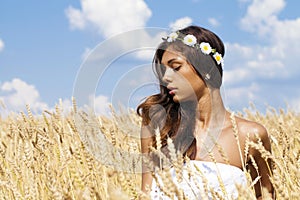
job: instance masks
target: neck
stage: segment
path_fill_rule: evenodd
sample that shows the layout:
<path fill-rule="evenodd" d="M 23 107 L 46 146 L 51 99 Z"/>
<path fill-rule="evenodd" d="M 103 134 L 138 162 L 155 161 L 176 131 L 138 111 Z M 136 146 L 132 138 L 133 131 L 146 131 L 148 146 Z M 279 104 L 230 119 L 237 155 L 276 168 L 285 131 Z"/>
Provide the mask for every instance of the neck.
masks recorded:
<path fill-rule="evenodd" d="M 222 125 L 226 111 L 226 110 L 223 103 L 219 89 L 208 89 L 208 90 L 205 95 L 204 95 L 200 98 L 198 102 L 197 109 L 196 123 L 199 128 L 206 130 L 206 129 L 214 127 L 221 123 Z"/>

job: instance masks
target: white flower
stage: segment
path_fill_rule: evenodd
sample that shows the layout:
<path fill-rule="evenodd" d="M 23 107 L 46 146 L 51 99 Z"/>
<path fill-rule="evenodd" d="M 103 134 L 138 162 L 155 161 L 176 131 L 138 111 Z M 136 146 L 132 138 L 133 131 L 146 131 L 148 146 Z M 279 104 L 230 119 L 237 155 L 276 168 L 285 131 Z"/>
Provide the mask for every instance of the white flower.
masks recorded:
<path fill-rule="evenodd" d="M 217 52 L 213 55 L 213 56 L 219 66 L 220 62 L 223 66 L 223 60 L 222 55 Z"/>
<path fill-rule="evenodd" d="M 195 43 L 196 45 L 197 41 L 196 37 L 190 34 L 189 34 L 185 36 L 183 41 L 184 43 L 185 44 L 189 46 L 194 46 Z"/>
<path fill-rule="evenodd" d="M 174 42 L 178 36 L 179 35 L 175 32 L 174 32 L 170 34 L 169 35 L 167 39 L 167 42 Z"/>
<path fill-rule="evenodd" d="M 198 49 L 200 48 L 202 53 L 206 55 L 208 55 L 213 52 L 213 56 L 216 61 L 218 65 L 223 65 L 223 59 L 221 54 L 215 51 L 217 50 L 215 48 L 214 50 L 208 42 L 202 42 L 199 44 L 197 44 L 197 39 L 194 35 L 190 34 L 186 35 L 183 39 L 181 38 L 177 38 L 179 37 L 178 32 L 173 32 L 169 34 L 167 38 L 167 42 L 173 42 L 177 40 L 178 39 L 184 43 L 184 44 L 195 48 Z M 209 79 L 210 79 L 210 75 L 208 74 L 206 78 Z"/>
<path fill-rule="evenodd" d="M 207 55 L 211 53 L 212 49 L 209 43 L 203 42 L 200 44 L 200 48 L 202 52 L 203 53 Z"/>

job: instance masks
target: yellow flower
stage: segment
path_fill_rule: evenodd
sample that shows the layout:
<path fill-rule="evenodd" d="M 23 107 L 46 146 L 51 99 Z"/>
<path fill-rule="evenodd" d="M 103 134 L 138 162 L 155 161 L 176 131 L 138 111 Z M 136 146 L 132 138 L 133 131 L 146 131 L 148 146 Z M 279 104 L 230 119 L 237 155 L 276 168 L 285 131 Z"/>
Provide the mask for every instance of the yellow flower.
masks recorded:
<path fill-rule="evenodd" d="M 213 55 L 213 56 L 216 61 L 218 65 L 221 64 L 223 65 L 223 60 L 222 55 L 217 52 Z"/>
<path fill-rule="evenodd" d="M 175 32 L 174 32 L 170 34 L 169 35 L 167 39 L 167 42 L 174 42 L 178 36 L 179 35 Z"/>
<path fill-rule="evenodd" d="M 202 42 L 199 44 L 197 43 L 197 39 L 194 35 L 190 34 L 184 36 L 182 40 L 182 38 L 179 34 L 181 33 L 179 32 L 173 32 L 167 36 L 167 42 L 173 42 L 177 40 L 179 40 L 183 42 L 186 45 L 193 47 L 198 50 L 200 49 L 201 51 L 204 55 L 208 55 L 212 53 L 214 58 L 218 65 L 223 65 L 223 58 L 221 54 L 217 52 L 215 48 L 212 48 L 210 44 L 207 42 Z"/>
<path fill-rule="evenodd" d="M 200 44 L 200 48 L 202 52 L 203 53 L 207 55 L 211 53 L 212 49 L 209 43 L 203 42 Z"/>
<path fill-rule="evenodd" d="M 194 46 L 197 42 L 197 41 L 196 37 L 190 34 L 189 34 L 185 36 L 183 41 L 184 43 L 185 44 L 189 46 Z"/>

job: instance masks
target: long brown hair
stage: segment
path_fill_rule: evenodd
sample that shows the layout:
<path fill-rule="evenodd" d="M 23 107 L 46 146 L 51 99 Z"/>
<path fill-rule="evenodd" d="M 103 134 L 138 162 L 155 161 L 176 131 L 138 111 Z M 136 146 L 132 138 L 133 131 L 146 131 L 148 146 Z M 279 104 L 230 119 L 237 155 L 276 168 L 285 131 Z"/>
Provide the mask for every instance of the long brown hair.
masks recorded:
<path fill-rule="evenodd" d="M 142 103 L 137 108 L 138 115 L 142 117 L 144 126 L 149 126 L 152 132 L 155 128 L 159 128 L 161 137 L 162 147 L 166 147 L 168 137 L 173 139 L 176 149 L 180 151 L 192 159 L 195 157 L 196 149 L 196 141 L 194 137 L 196 109 L 197 102 L 182 102 L 178 103 L 173 101 L 173 97 L 169 94 L 163 79 L 165 68 L 161 66 L 161 61 L 164 53 L 168 48 L 178 52 L 187 59 L 187 60 L 194 68 L 200 77 L 211 87 L 216 88 L 220 88 L 222 81 L 222 66 L 216 63 L 211 54 L 209 56 L 192 47 L 186 45 L 181 41 L 169 42 L 165 40 L 158 47 L 155 53 L 153 61 L 153 70 L 159 81 L 160 87 L 160 93 L 150 96 Z M 223 56 L 225 52 L 223 43 L 217 35 L 210 31 L 204 28 L 196 26 L 190 26 L 180 30 L 179 33 L 183 35 L 191 34 L 195 36 L 198 43 L 203 42 L 207 42 L 218 52 Z M 210 79 L 206 80 L 204 78 L 206 74 L 210 74 Z M 152 135 L 153 141 L 152 146 L 156 146 L 155 138 Z"/>

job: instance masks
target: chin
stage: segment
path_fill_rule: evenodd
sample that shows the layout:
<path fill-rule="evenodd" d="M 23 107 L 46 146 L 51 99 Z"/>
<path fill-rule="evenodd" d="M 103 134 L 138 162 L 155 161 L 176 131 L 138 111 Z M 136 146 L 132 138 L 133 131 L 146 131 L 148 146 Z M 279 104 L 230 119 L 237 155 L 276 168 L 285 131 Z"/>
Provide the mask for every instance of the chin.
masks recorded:
<path fill-rule="evenodd" d="M 179 103 L 179 102 L 178 98 L 174 97 L 173 96 L 173 100 L 175 103 Z"/>
<path fill-rule="evenodd" d="M 184 103 L 190 101 L 189 99 L 180 97 L 176 95 L 174 96 L 173 97 L 173 101 L 176 103 Z"/>
<path fill-rule="evenodd" d="M 172 98 L 175 103 L 179 103 L 180 102 L 180 98 L 175 94 L 176 95 L 172 96 Z"/>
<path fill-rule="evenodd" d="M 193 103 L 193 104 L 198 102 L 198 99 L 194 96 L 190 97 L 189 95 L 189 97 L 185 97 L 184 99 L 184 97 L 180 97 L 176 95 L 174 96 L 173 97 L 173 101 L 176 103 L 183 103 L 181 104 L 189 103 Z"/>

